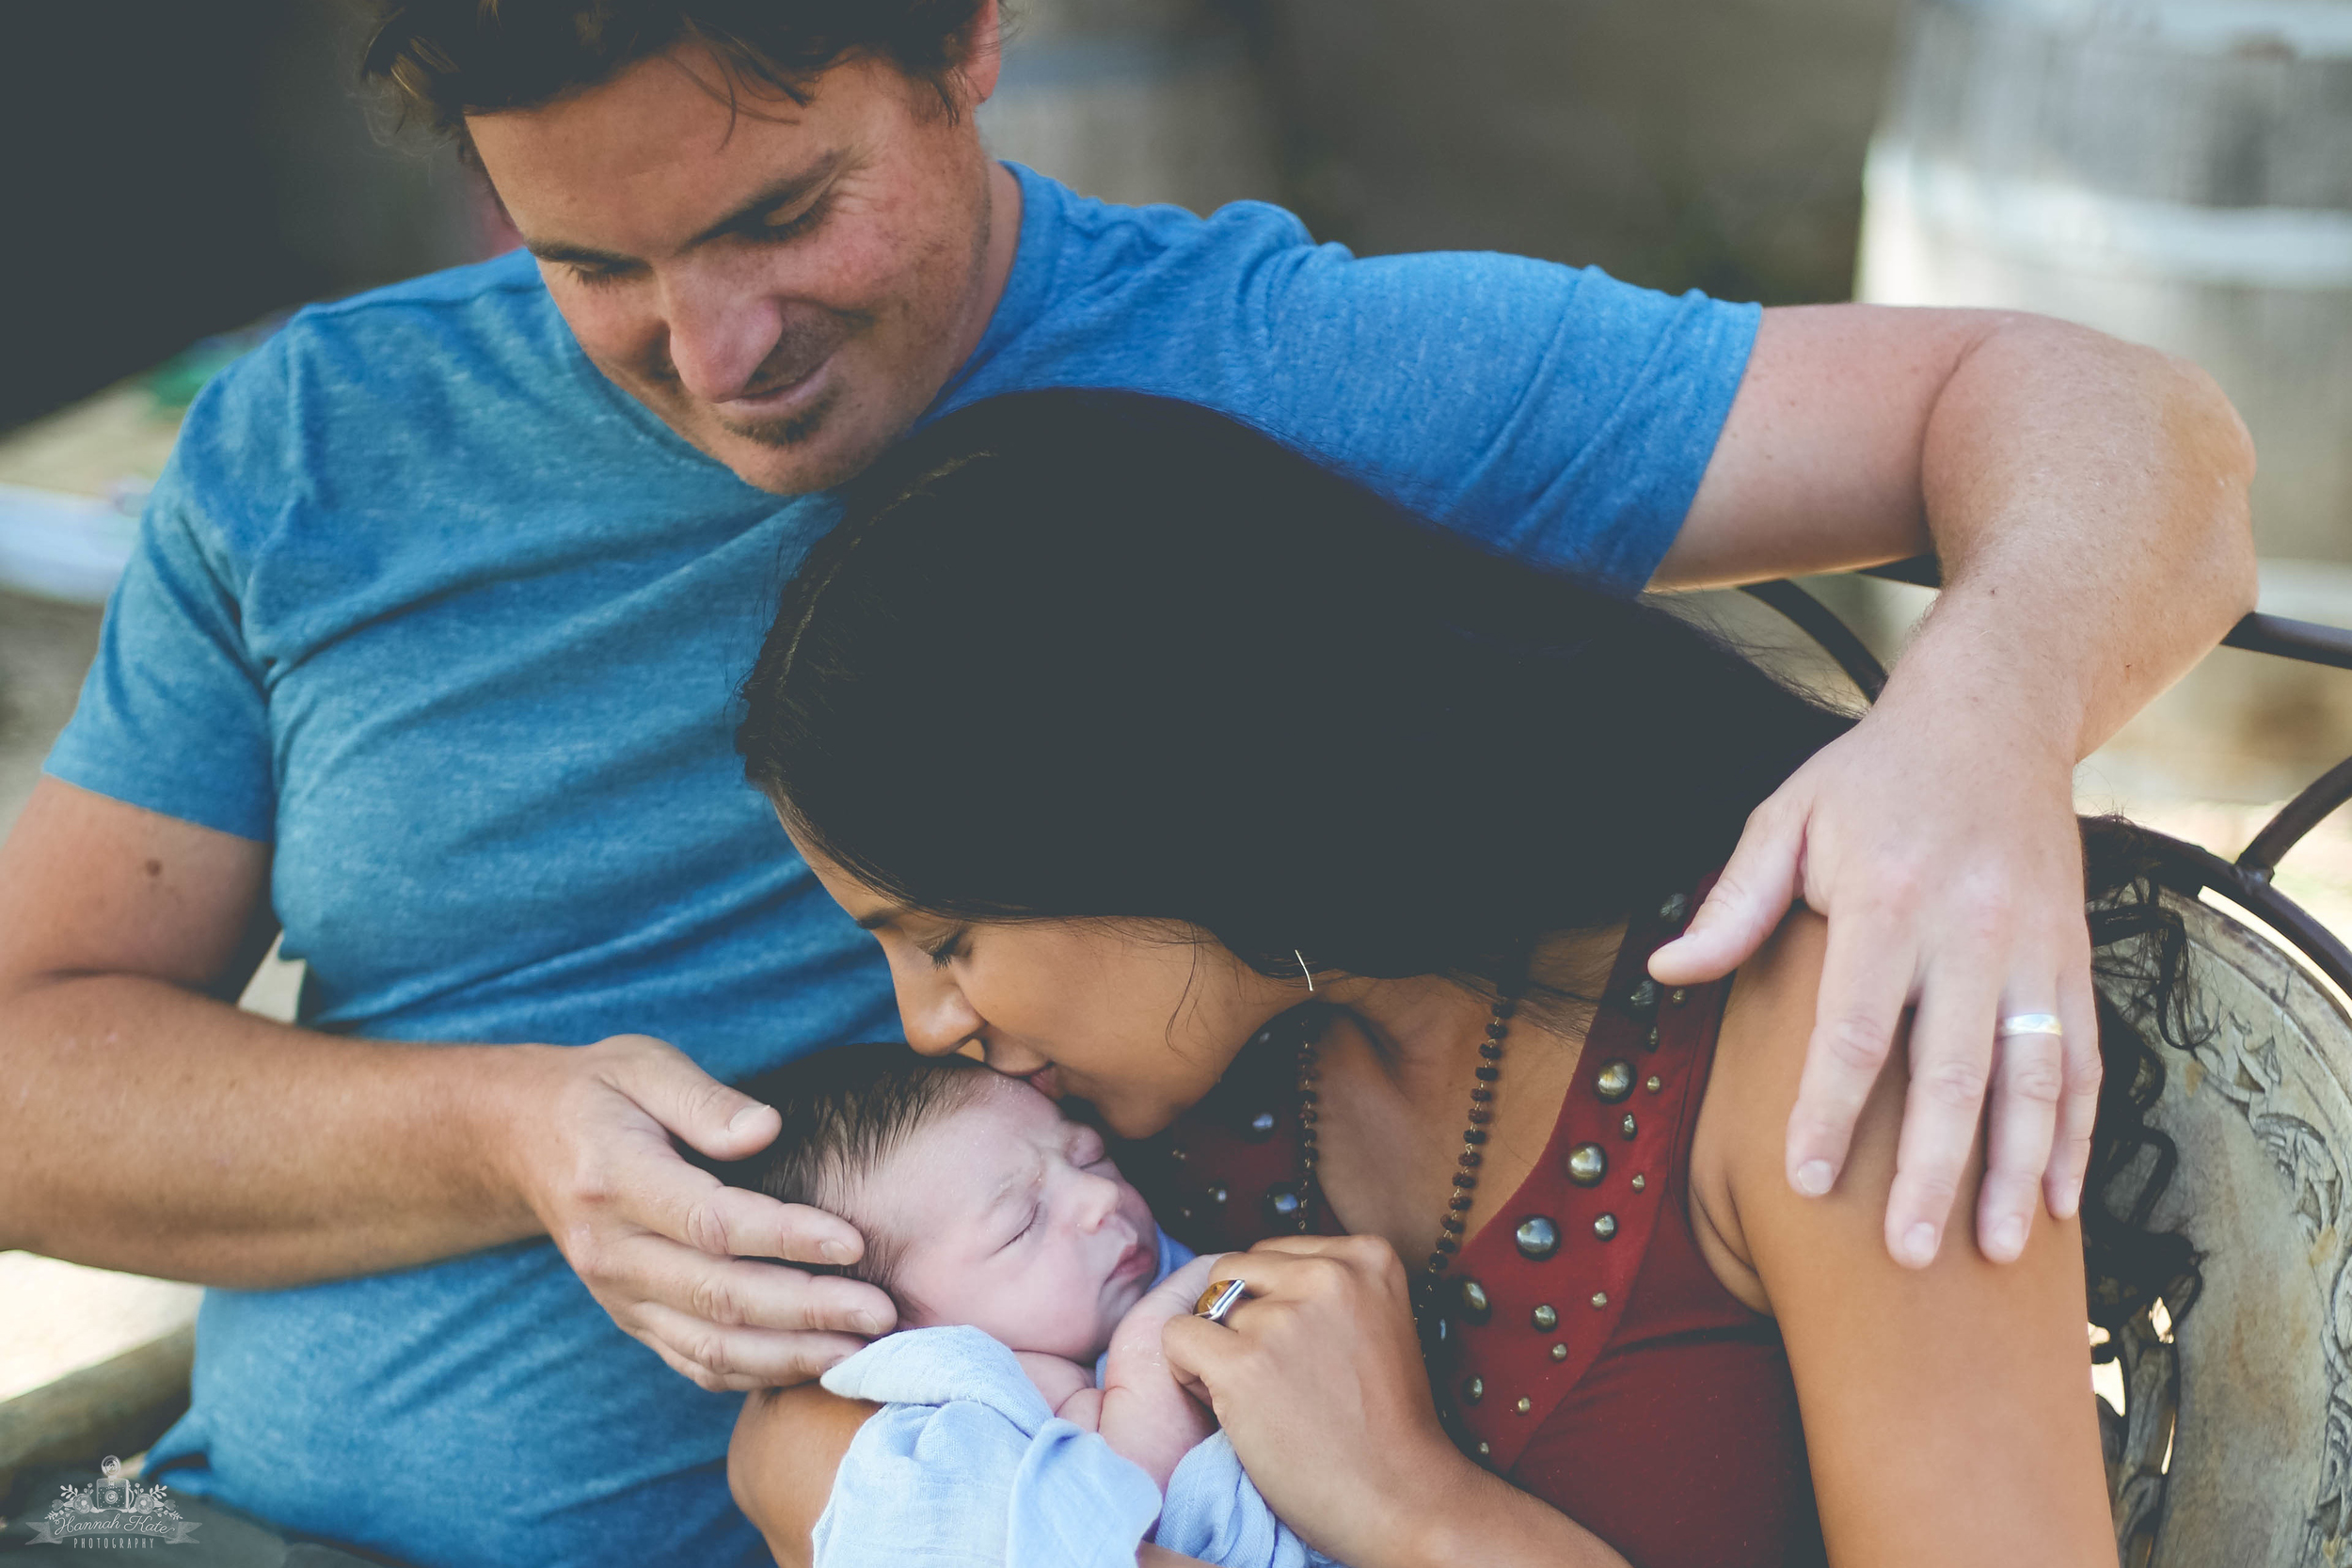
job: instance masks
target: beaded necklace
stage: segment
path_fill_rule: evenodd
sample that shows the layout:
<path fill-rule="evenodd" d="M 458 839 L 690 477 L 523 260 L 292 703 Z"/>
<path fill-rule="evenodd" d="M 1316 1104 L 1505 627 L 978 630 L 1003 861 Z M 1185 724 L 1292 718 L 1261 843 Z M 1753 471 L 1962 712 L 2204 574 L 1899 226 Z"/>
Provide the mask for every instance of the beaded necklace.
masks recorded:
<path fill-rule="evenodd" d="M 1503 1043 L 1518 1005 L 1517 990 L 1502 993 L 1493 1005 L 1474 1073 L 1463 1141 L 1434 1247 L 1412 1285 L 1412 1307 L 1425 1345 L 1438 1331 L 1437 1293 L 1443 1275 L 1461 1245 L 1488 1133 L 1486 1127 L 1493 1118 Z M 1295 1205 L 1277 1205 L 1277 1217 L 1288 1217 L 1296 1234 L 1307 1234 L 1318 1175 L 1316 1058 L 1322 1029 L 1312 1026 L 1302 1028 L 1297 1058 L 1300 1164 Z"/>

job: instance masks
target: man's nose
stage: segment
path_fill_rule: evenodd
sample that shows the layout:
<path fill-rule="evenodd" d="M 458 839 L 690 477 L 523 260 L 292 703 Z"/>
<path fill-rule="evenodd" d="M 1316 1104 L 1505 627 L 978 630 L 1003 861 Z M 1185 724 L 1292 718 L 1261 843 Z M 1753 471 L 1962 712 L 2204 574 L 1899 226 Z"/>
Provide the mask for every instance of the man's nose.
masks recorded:
<path fill-rule="evenodd" d="M 664 303 L 669 358 L 685 392 L 701 402 L 721 402 L 739 396 L 752 388 L 761 367 L 777 345 L 782 332 L 782 313 L 778 303 L 765 292 L 730 278 L 720 269 L 697 267 L 665 281 Z"/>

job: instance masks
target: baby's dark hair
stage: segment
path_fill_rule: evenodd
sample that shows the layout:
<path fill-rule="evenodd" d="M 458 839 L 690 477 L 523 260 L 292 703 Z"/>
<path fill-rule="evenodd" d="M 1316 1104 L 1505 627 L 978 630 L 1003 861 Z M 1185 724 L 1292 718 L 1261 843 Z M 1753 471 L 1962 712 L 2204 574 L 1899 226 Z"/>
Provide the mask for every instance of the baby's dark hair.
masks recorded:
<path fill-rule="evenodd" d="M 866 1245 L 857 1262 L 842 1265 L 794 1264 L 809 1272 L 839 1274 L 873 1284 L 892 1294 L 903 1312 L 910 1305 L 895 1281 L 906 1238 L 890 1236 L 854 1210 L 859 1181 L 930 1123 L 968 1104 L 1002 1079 L 982 1065 L 966 1057 L 926 1058 L 901 1043 L 847 1045 L 801 1058 L 738 1083 L 736 1088 L 779 1111 L 783 1128 L 769 1148 L 742 1161 L 720 1162 L 686 1150 L 687 1158 L 728 1184 L 836 1213 L 859 1226 Z"/>

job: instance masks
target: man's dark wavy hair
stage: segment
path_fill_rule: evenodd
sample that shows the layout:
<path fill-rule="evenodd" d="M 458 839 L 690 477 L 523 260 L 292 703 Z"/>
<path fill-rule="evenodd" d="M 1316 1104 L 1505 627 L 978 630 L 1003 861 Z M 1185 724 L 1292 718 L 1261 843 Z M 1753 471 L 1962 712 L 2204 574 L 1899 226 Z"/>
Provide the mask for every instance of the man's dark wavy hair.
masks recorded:
<path fill-rule="evenodd" d="M 856 55 L 879 57 L 931 87 L 946 113 L 956 107 L 946 78 L 964 57 L 968 34 L 985 0 L 377 0 L 378 23 L 363 59 L 362 76 L 389 87 L 406 116 L 464 141 L 465 116 L 536 108 L 610 80 L 628 68 L 682 43 L 699 42 L 720 59 L 736 80 L 804 103 L 822 72 Z"/>
<path fill-rule="evenodd" d="M 738 742 L 750 782 L 772 798 L 799 838 L 890 899 L 930 913 L 977 920 L 1138 918 L 1184 923 L 1266 974 L 1441 975 L 1492 995 L 1546 933 L 1607 929 L 1723 864 L 1752 809 L 1854 720 L 1807 698 L 1677 617 L 1488 555 L 1245 425 L 1200 407 L 1125 392 L 1057 390 L 1003 396 L 946 416 L 894 449 L 848 488 L 845 520 L 814 547 L 788 588 L 745 692 Z M 2187 1240 L 2148 1228 L 2175 1154 L 2147 1120 L 2170 1055 L 2193 1044 L 2180 921 L 2156 901 L 2152 844 L 2112 818 L 2083 825 L 2106 1073 L 2084 1225 L 2095 1322 L 2112 1330 L 2158 1293 L 2182 1309 L 2196 1275 Z M 1590 1006 L 1571 977 L 1536 975 L 1526 1003 L 1557 1017 Z"/>

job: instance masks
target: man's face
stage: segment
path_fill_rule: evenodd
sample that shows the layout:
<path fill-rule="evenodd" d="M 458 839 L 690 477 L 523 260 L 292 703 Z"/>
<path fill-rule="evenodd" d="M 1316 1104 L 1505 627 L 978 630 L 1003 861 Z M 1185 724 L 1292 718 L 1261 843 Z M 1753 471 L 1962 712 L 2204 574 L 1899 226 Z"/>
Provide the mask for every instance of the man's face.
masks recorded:
<path fill-rule="evenodd" d="M 970 112 L 994 85 L 993 7 L 965 71 L 949 81 L 961 112 L 946 114 L 933 88 L 883 61 L 855 56 L 822 74 L 804 106 L 733 74 L 698 44 L 642 61 L 611 81 L 543 108 L 470 117 L 468 124 L 482 162 L 583 349 L 602 372 L 691 442 L 755 485 L 787 495 L 825 488 L 848 480 L 908 428 L 976 344 L 1002 283 L 1014 212 L 997 212 L 998 245 L 991 246 L 993 189 L 1017 210 L 1017 187 L 983 155 Z"/>

